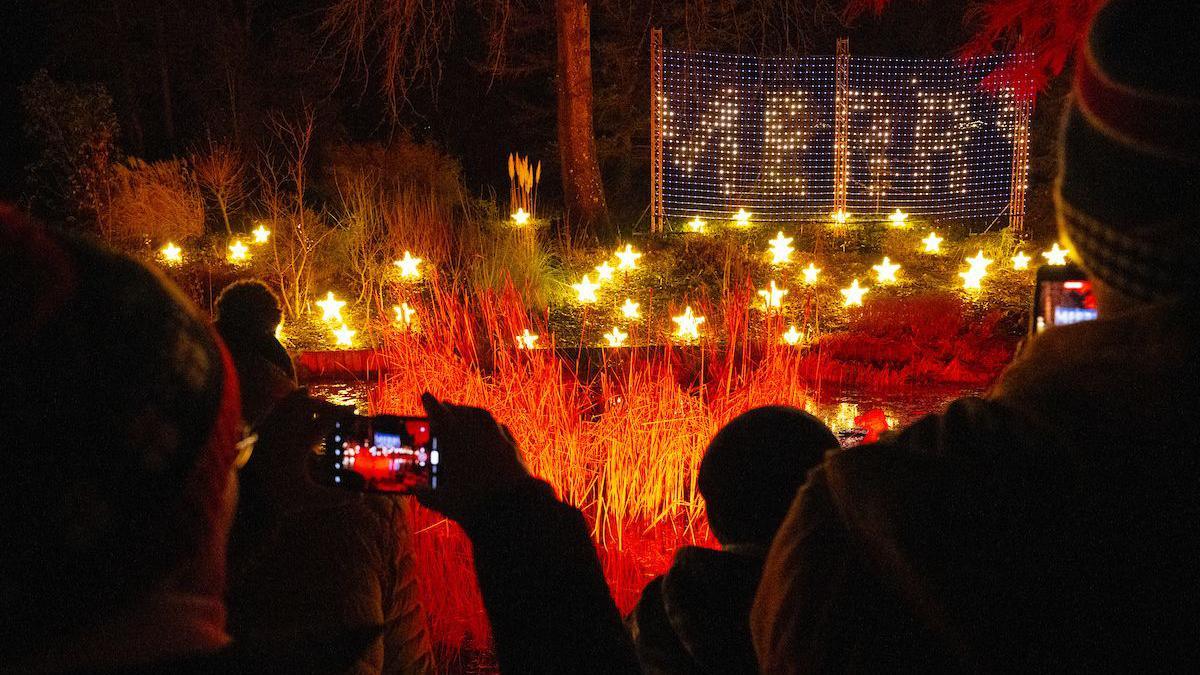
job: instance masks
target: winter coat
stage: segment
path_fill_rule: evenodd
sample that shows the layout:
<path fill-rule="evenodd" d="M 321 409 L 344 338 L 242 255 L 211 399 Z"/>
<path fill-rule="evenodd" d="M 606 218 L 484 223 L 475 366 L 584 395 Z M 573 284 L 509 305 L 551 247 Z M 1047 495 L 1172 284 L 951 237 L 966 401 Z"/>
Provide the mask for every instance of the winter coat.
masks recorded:
<path fill-rule="evenodd" d="M 637 605 L 626 621 L 631 633 L 644 673 L 753 673 L 758 671 L 749 630 L 749 614 L 762 570 L 766 547 L 738 547 L 733 550 L 717 550 L 695 547 L 684 547 L 677 552 L 671 567 L 665 575 L 655 578 L 645 588 Z"/>
<path fill-rule="evenodd" d="M 881 443 L 839 452 L 810 474 L 770 550 L 752 614 L 754 644 L 765 672 L 877 671 L 997 671 L 1040 672 L 1169 669 L 1195 672 L 1200 634 L 1200 454 L 1196 427 L 1200 404 L 1200 321 L 1195 310 L 1182 303 L 1166 303 L 1117 317 L 1053 329 L 1036 338 L 985 399 L 964 399 Z"/>

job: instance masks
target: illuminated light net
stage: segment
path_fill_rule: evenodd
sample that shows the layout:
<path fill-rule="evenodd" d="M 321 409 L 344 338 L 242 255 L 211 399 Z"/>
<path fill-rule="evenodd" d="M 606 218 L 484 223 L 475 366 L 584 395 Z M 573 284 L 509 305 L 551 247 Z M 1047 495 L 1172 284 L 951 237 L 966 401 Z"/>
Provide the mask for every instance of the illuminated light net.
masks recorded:
<path fill-rule="evenodd" d="M 834 202 L 834 158 L 835 56 L 761 57 L 662 49 L 661 95 L 655 119 L 661 120 L 661 214 L 669 218 L 725 221 L 741 207 L 753 212 L 756 222 L 782 222 L 829 218 Z M 1027 107 L 1019 104 L 1032 93 L 1032 82 L 1011 81 L 1003 87 L 985 86 L 984 80 L 1001 66 L 1028 63 L 1027 55 L 998 55 L 969 59 L 905 59 L 849 56 L 848 90 L 849 126 L 846 142 L 849 149 L 848 211 L 884 215 L 899 207 L 912 215 L 993 218 L 1006 213 L 1017 187 L 1024 191 L 1028 143 L 1017 143 L 1014 157 L 1014 140 L 1028 131 Z M 1014 169 L 1022 174 L 1014 186 Z"/>

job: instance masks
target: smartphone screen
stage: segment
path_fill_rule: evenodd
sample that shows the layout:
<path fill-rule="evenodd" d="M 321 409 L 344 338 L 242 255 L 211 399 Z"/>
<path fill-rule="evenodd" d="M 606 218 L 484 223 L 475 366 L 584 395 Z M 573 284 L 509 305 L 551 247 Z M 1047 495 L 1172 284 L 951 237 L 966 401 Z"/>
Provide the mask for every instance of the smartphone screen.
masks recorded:
<path fill-rule="evenodd" d="M 1039 279 L 1035 301 L 1034 331 L 1039 333 L 1050 327 L 1065 325 L 1096 319 L 1098 315 L 1096 302 L 1091 281 L 1084 278 L 1072 279 Z"/>
<path fill-rule="evenodd" d="M 353 415 L 336 420 L 325 444 L 321 482 L 356 491 L 390 493 L 409 493 L 417 489 L 437 489 L 439 454 L 436 437 L 432 435 L 427 418 L 382 415 L 370 417 Z"/>

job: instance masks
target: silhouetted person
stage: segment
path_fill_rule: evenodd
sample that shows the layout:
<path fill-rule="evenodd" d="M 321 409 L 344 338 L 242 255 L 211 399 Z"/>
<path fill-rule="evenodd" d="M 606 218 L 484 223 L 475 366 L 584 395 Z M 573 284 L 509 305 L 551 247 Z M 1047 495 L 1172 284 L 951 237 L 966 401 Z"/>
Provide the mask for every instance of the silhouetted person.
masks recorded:
<path fill-rule="evenodd" d="M 669 571 L 647 585 L 634 612 L 627 619 L 643 669 L 649 673 L 741 673 L 758 671 L 749 628 L 749 616 L 768 547 L 809 470 L 820 463 L 826 451 L 839 447 L 837 439 L 823 423 L 803 411 L 785 406 L 767 406 L 747 411 L 724 426 L 708 445 L 698 471 L 698 488 L 704 499 L 709 526 L 721 545 L 721 550 L 687 546 L 678 551 Z"/>
<path fill-rule="evenodd" d="M 162 276 L 131 259 L 24 222 L 10 210 L 0 206 L 0 300 L 5 328 L 0 332 L 0 414 L 4 450 L 0 537 L 0 668 L 20 672 L 244 672 L 267 665 L 284 672 L 319 672 L 349 662 L 376 630 L 320 635 L 276 645 L 233 645 L 225 631 L 225 544 L 236 498 L 235 463 L 245 453 L 236 376 L 225 351 L 208 321 Z"/>
<path fill-rule="evenodd" d="M 228 285 L 217 298 L 215 325 L 230 351 L 241 383 L 243 416 L 252 428 L 269 412 L 272 406 L 296 388 L 296 374 L 290 356 L 274 334 L 282 319 L 282 313 L 277 296 L 266 284 L 258 280 L 241 280 Z"/>
<path fill-rule="evenodd" d="M 1049 329 L 1033 340 L 985 399 L 963 399 L 882 443 L 837 453 L 810 475 L 771 549 L 752 616 L 755 646 L 766 673 L 833 671 L 1104 672 L 1136 671 L 1195 672 L 1200 661 L 1196 638 L 1200 599 L 1200 455 L 1195 419 L 1200 403 L 1200 279 L 1194 266 L 1200 257 L 1200 47 L 1200 8 L 1195 3 L 1116 0 L 1099 12 L 1076 60 L 1075 86 L 1061 136 L 1062 161 L 1056 191 L 1060 232 L 1071 244 L 1097 290 L 1099 320 Z"/>

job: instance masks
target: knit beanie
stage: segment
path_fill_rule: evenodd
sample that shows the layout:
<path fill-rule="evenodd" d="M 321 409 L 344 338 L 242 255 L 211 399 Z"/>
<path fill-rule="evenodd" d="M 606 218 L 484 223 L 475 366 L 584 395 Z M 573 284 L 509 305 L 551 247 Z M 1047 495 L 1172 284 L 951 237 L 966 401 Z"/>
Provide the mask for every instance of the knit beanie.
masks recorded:
<path fill-rule="evenodd" d="M 1087 272 L 1129 298 L 1148 300 L 1194 295 L 1200 286 L 1195 267 L 1200 254 L 1200 80 L 1197 75 L 1200 58 L 1200 6 L 1193 0 L 1113 0 L 1096 14 L 1077 59 L 1072 99 L 1062 129 L 1060 172 L 1055 193 L 1061 226 Z"/>

